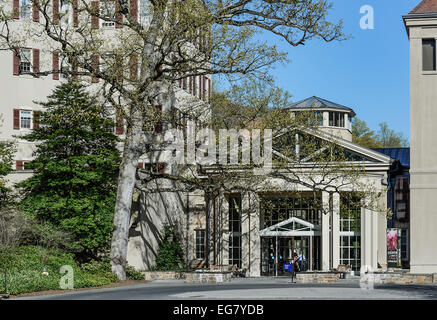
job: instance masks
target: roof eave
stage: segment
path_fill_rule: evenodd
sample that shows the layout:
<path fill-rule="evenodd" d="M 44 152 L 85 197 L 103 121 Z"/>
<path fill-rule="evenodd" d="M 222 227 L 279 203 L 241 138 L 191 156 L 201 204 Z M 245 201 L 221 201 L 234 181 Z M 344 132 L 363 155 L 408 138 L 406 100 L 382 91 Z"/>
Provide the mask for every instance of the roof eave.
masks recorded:
<path fill-rule="evenodd" d="M 437 13 L 415 13 L 411 14 L 412 13 L 405 15 L 402 16 L 407 33 L 407 34 L 409 38 L 409 29 L 407 25 L 406 24 L 406 20 L 409 19 L 416 19 L 437 18 Z"/>

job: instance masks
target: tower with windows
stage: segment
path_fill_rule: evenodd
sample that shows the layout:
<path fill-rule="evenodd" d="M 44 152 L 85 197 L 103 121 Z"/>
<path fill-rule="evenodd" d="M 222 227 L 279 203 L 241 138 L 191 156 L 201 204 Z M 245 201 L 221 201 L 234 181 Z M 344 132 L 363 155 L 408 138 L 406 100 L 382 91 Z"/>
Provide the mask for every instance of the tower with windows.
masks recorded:
<path fill-rule="evenodd" d="M 410 167 L 410 227 L 411 233 L 410 242 L 411 248 L 410 267 L 411 273 L 437 273 L 437 257 L 435 245 L 437 241 L 437 235 L 435 231 L 437 224 L 437 134 L 436 126 L 437 118 L 437 78 L 436 55 L 437 27 L 437 0 L 424 0 L 407 15 L 403 17 L 410 43 L 410 148 L 411 152 Z"/>
<path fill-rule="evenodd" d="M 297 102 L 290 105 L 288 109 L 294 113 L 304 111 L 313 111 L 318 119 L 319 128 L 324 131 L 349 141 L 352 141 L 352 120 L 356 113 L 351 108 L 314 96 L 305 99 Z"/>

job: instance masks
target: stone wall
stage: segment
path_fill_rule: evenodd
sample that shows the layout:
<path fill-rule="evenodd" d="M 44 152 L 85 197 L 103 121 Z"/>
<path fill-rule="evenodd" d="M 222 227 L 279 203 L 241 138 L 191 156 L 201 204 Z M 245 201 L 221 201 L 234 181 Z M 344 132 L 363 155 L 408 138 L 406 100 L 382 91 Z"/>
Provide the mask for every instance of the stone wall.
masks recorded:
<path fill-rule="evenodd" d="M 367 282 L 373 281 L 373 283 L 378 284 L 428 284 L 437 283 L 437 274 L 411 274 L 407 272 L 389 272 L 385 273 L 374 273 L 367 275 Z"/>
<path fill-rule="evenodd" d="M 341 279 L 343 275 L 343 273 L 337 272 L 322 272 L 318 273 L 314 272 L 316 273 L 297 273 L 296 276 L 296 281 L 300 283 L 334 283 Z"/>
<path fill-rule="evenodd" d="M 180 271 L 143 271 L 144 277 L 145 275 L 145 280 L 153 281 L 154 280 L 171 280 L 184 279 L 185 277 L 184 272 Z"/>
<path fill-rule="evenodd" d="M 194 271 L 192 272 L 186 272 L 185 275 L 185 282 L 188 283 L 220 283 L 229 282 L 231 281 L 232 273 L 230 272 L 218 272 L 204 271 L 202 272 Z"/>

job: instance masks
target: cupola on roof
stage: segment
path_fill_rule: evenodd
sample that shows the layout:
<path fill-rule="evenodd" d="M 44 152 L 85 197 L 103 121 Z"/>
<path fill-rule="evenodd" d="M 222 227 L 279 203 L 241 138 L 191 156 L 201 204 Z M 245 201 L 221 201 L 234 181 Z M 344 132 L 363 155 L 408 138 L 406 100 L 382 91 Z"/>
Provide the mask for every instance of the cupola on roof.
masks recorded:
<path fill-rule="evenodd" d="M 287 109 L 309 109 L 311 108 L 319 110 L 322 109 L 332 109 L 337 110 L 344 111 L 350 114 L 352 118 L 354 115 L 355 117 L 355 112 L 350 108 L 318 97 L 314 96 L 313 96 L 297 102 L 291 104 Z"/>

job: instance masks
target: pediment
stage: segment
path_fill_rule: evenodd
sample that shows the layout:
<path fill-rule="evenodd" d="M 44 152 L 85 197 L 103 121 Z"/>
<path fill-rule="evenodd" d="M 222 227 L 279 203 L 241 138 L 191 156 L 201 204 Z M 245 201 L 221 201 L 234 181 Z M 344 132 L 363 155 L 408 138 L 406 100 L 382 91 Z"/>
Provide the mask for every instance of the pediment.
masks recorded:
<path fill-rule="evenodd" d="M 283 161 L 306 163 L 328 161 L 337 151 L 339 156 L 333 158 L 340 159 L 344 159 L 343 161 L 364 163 L 387 164 L 391 163 L 390 157 L 376 151 L 363 147 L 352 142 L 338 137 L 320 130 L 304 128 L 302 129 L 295 129 L 288 131 L 284 131 L 273 138 L 273 153 L 274 161 Z"/>

